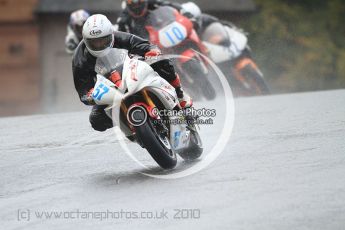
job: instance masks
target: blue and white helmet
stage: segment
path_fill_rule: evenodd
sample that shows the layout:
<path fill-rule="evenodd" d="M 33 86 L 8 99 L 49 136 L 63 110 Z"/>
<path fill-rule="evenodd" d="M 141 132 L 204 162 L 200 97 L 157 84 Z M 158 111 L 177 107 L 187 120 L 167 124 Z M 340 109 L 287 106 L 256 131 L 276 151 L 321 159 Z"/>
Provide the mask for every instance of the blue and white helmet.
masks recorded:
<path fill-rule="evenodd" d="M 90 16 L 90 14 L 85 10 L 81 9 L 71 13 L 70 17 L 70 21 L 69 24 L 71 28 L 78 38 L 79 39 L 83 38 L 82 37 L 82 30 L 83 26 L 86 21 Z"/>

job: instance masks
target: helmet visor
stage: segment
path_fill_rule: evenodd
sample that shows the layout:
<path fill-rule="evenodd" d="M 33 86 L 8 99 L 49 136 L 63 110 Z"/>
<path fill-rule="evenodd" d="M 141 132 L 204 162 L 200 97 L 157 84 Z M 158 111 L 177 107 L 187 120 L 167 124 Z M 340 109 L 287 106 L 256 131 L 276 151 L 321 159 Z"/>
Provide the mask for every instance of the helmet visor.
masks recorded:
<path fill-rule="evenodd" d="M 127 3 L 128 9 L 130 13 L 134 16 L 140 17 L 145 15 L 147 11 L 147 1 L 143 0 L 131 0 L 130 3 Z"/>
<path fill-rule="evenodd" d="M 104 50 L 112 45 L 113 39 L 112 35 L 106 35 L 108 36 L 97 38 L 89 38 L 85 39 L 85 42 L 88 48 L 94 51 L 100 51 Z"/>

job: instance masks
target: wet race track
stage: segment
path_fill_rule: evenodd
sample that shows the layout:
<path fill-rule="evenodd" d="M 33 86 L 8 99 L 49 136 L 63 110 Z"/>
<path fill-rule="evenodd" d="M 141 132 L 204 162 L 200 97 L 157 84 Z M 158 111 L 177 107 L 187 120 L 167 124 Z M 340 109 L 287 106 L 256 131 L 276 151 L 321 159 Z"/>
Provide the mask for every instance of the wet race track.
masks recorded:
<path fill-rule="evenodd" d="M 345 91 L 336 91 L 235 99 L 236 108 L 234 128 L 231 138 L 222 154 L 207 168 L 191 176 L 174 180 L 155 179 L 141 174 L 148 171 L 137 164 L 124 152 L 112 130 L 102 133 L 93 132 L 88 123 L 88 112 L 9 118 L 0 118 L 0 211 L 1 229 L 204 229 L 263 229 L 268 230 L 287 229 L 344 229 L 345 221 Z M 219 131 L 223 126 L 221 121 L 214 125 L 201 127 L 206 154 L 217 140 Z M 161 172 L 147 152 L 134 144 L 128 145 L 139 159 L 156 172 Z M 217 108 L 217 113 L 222 114 L 224 109 L 221 101 L 199 103 L 198 106 Z M 191 167 L 180 159 L 176 171 Z"/>

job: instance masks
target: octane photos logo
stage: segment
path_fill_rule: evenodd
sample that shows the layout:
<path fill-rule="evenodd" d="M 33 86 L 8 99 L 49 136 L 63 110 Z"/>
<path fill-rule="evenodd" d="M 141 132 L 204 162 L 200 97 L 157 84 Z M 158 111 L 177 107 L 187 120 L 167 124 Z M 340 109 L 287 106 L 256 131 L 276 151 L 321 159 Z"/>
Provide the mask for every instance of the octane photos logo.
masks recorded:
<path fill-rule="evenodd" d="M 142 106 L 137 105 L 135 106 L 130 107 L 127 113 L 127 120 L 132 126 L 137 127 L 144 125 L 144 124 L 147 120 L 148 116 L 146 109 Z"/>
<path fill-rule="evenodd" d="M 220 128 L 219 127 L 220 133 L 215 142 L 210 144 L 210 149 L 203 153 L 203 155 L 201 159 L 193 163 L 190 167 L 185 169 L 178 166 L 174 170 L 166 171 L 162 170 L 160 174 L 146 173 L 151 170 L 137 159 L 131 151 L 126 141 L 127 139 L 118 127 L 114 124 L 115 129 L 114 130 L 121 146 L 126 153 L 137 163 L 145 169 L 141 174 L 152 177 L 162 179 L 176 179 L 185 177 L 197 173 L 211 164 L 224 150 L 227 145 L 231 135 L 234 124 L 234 119 L 235 109 L 233 95 L 227 79 L 219 68 L 209 58 L 202 54 L 198 53 L 203 59 L 207 61 L 210 68 L 215 74 L 215 79 L 210 81 L 211 85 L 218 78 L 224 94 L 223 98 L 224 102 L 221 106 L 224 111 L 222 113 L 225 117 Z M 149 116 L 172 116 L 176 115 L 177 119 L 171 119 L 169 124 L 174 124 L 174 122 L 182 122 L 177 118 L 182 116 L 182 111 L 153 109 L 150 114 L 147 113 L 147 109 L 145 107 L 138 105 L 130 108 L 127 113 L 127 119 L 134 127 L 139 126 L 145 123 Z M 199 125 L 212 125 L 217 113 L 215 109 L 197 109 L 192 108 L 185 110 L 192 115 L 198 117 Z M 189 58 L 180 55 L 162 55 L 161 59 L 172 59 Z M 116 114 L 112 113 L 113 120 L 116 120 Z M 209 137 L 206 131 L 205 132 L 208 138 Z"/>
<path fill-rule="evenodd" d="M 164 116 L 169 117 L 187 116 L 200 117 L 216 117 L 216 110 L 214 109 L 208 109 L 204 108 L 200 109 L 196 109 L 193 107 L 189 107 L 191 108 L 186 108 L 182 110 L 166 110 L 168 109 L 161 110 L 157 109 L 159 108 L 154 108 L 152 112 L 153 112 L 154 115 L 162 117 Z"/>
<path fill-rule="evenodd" d="M 205 109 L 207 108 L 200 109 L 196 109 L 192 107 L 181 110 L 166 110 L 168 109 L 160 110 L 157 108 L 152 108 L 151 115 L 156 118 L 169 117 L 169 119 L 156 119 L 152 122 L 155 124 L 162 123 L 167 126 L 168 125 L 179 125 L 188 124 L 192 123 L 196 125 L 214 125 L 214 120 L 213 120 L 216 116 L 216 109 Z M 130 108 L 127 113 L 127 119 L 131 125 L 135 127 L 141 126 L 148 120 L 148 115 L 146 109 L 142 106 L 138 105 Z M 187 120 L 184 118 L 188 116 L 196 119 L 191 120 Z"/>

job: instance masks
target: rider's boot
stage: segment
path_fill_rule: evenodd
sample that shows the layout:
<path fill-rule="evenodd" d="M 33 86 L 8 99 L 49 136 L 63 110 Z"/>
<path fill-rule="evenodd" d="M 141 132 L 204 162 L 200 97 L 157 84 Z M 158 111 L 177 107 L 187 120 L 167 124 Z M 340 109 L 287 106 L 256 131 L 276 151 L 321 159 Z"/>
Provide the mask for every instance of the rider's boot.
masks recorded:
<path fill-rule="evenodd" d="M 191 97 L 182 89 L 180 78 L 178 74 L 176 74 L 176 78 L 174 79 L 175 80 L 169 83 L 175 88 L 180 105 L 181 108 L 184 109 L 189 108 L 193 106 L 193 102 Z"/>

